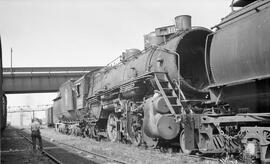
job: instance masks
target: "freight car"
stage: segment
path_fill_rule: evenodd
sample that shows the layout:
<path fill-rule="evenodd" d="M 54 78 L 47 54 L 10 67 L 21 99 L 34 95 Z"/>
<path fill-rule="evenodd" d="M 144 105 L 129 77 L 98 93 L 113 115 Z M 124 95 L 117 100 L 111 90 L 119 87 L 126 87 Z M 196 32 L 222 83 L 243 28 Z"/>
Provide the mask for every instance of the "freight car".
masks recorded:
<path fill-rule="evenodd" d="M 1 130 L 5 129 L 7 120 L 7 99 L 5 95 L 4 94 L 2 86 L 3 82 L 3 75 L 2 60 L 2 51 L 1 36 L 0 38 L 0 61 L 1 59 L 0 64 L 1 64 L 0 69 L 1 69 L 0 72 L 0 77 L 1 75 L 0 82 L 1 85 L 0 92 L 1 90 L 0 94 L 2 103 L 0 112 L 2 113 L 0 113 L 1 121 Z"/>
<path fill-rule="evenodd" d="M 48 127 L 53 127 L 55 122 L 59 122 L 59 121 L 54 113 L 53 108 L 54 107 L 48 107 L 50 108 L 46 109 L 45 113 L 46 117 L 46 123 Z"/>
<path fill-rule="evenodd" d="M 1 130 L 4 130 L 6 128 L 7 124 L 7 100 L 6 95 L 3 95 L 2 97 L 2 101 L 1 116 Z"/>
<path fill-rule="evenodd" d="M 106 137 L 112 142 L 119 141 L 130 142 L 136 145 L 144 144 L 150 147 L 179 144 L 183 153 L 189 153 L 194 150 L 203 153 L 233 153 L 240 154 L 243 158 L 259 159 L 263 162 L 270 162 L 270 114 L 269 110 L 270 96 L 270 49 L 269 45 L 270 41 L 270 0 L 252 1 L 239 0 L 231 5 L 243 8 L 233 12 L 223 19 L 221 23 L 215 26 L 216 30 L 214 32 L 202 27 L 191 27 L 191 17 L 186 15 L 176 17 L 175 25 L 158 28 L 153 32 L 145 36 L 145 49 L 142 51 L 135 49 L 128 50 L 121 55 L 117 64 L 110 64 L 99 70 L 91 72 L 76 81 L 72 80 L 64 84 L 60 89 L 59 95 L 54 104 L 55 112 L 60 121 L 59 126 L 64 132 L 75 131 L 86 136 L 97 138 Z M 80 129 L 80 131 L 71 129 L 73 128 Z"/>

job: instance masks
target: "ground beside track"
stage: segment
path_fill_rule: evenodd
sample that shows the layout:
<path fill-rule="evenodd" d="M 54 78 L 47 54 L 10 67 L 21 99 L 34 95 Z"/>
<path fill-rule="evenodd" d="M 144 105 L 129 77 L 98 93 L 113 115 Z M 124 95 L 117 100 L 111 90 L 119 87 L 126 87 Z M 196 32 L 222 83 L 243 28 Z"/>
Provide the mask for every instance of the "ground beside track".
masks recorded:
<path fill-rule="evenodd" d="M 41 129 L 41 133 L 44 137 L 48 137 L 52 141 L 56 142 L 60 142 L 78 147 L 84 150 L 90 151 L 108 156 L 119 159 L 128 163 L 133 164 L 131 163 L 142 164 L 171 164 L 178 163 L 207 164 L 215 164 L 220 162 L 210 160 L 206 160 L 198 158 L 194 158 L 183 155 L 179 153 L 162 153 L 158 150 L 149 149 L 145 150 L 144 148 L 126 144 L 118 143 L 113 143 L 106 141 L 101 141 L 99 142 L 89 138 L 85 138 L 66 135 L 57 132 L 51 128 L 45 128 Z M 82 153 L 81 151 L 76 153 Z"/>

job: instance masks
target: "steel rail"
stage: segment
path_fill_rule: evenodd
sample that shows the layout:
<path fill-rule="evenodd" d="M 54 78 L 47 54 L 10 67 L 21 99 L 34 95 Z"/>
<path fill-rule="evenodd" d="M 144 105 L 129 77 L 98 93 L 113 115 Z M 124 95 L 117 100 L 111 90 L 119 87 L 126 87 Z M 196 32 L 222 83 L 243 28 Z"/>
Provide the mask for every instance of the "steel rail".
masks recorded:
<path fill-rule="evenodd" d="M 81 151 L 95 155 L 103 158 L 111 160 L 115 162 L 117 162 L 123 164 L 127 164 L 127 162 L 121 161 L 117 159 L 113 158 L 103 155 L 92 152 L 86 151 L 88 150 L 81 149 L 75 146 L 59 142 L 57 142 L 55 143 L 61 144 L 66 146 L 71 147 L 80 151 Z M 218 162 L 220 162 L 220 159 L 216 158 L 206 157 L 205 156 L 193 155 L 182 154 L 180 155 L 192 158 L 197 158 L 205 160 L 213 161 Z M 48 138 L 46 137 L 42 136 L 45 138 Z M 154 157 L 153 155 L 152 157 Z"/>
<path fill-rule="evenodd" d="M 55 142 L 58 144 L 64 145 L 68 147 L 70 147 L 77 150 L 90 154 L 103 158 L 107 160 L 113 161 L 121 164 L 127 164 L 127 162 L 114 158 L 104 155 L 89 151 L 79 148 L 75 146 L 59 142 Z"/>
<path fill-rule="evenodd" d="M 54 141 L 54 143 L 68 147 L 84 152 L 95 156 L 100 157 L 106 160 L 113 161 L 120 164 L 127 164 L 127 162 L 119 160 L 119 159 L 114 158 L 104 155 L 89 151 L 79 148 L 75 146 L 63 143 L 58 141 Z M 55 158 L 49 153 L 43 150 L 41 151 L 44 152 L 47 156 L 47 154 L 51 156 L 48 158 L 52 158 L 51 157 L 58 161 L 60 162 L 58 163 L 59 162 L 55 162 L 59 164 L 64 164 Z M 49 138 L 45 136 L 42 136 L 42 138 L 46 138 L 48 142 Z M 30 139 L 26 137 L 27 140 L 32 143 L 32 141 Z M 21 136 L 23 136 L 25 139 L 25 137 L 22 133 Z"/>
<path fill-rule="evenodd" d="M 207 157 L 198 155 L 189 155 L 183 154 L 181 155 L 193 158 L 197 158 L 205 160 L 213 161 L 218 162 L 220 162 L 220 159 L 216 158 Z"/>
<path fill-rule="evenodd" d="M 109 159 L 116 162 L 123 164 L 127 164 L 127 162 L 121 161 L 117 159 L 113 158 L 103 155 L 92 152 L 86 151 L 88 150 L 81 149 L 75 146 L 59 142 L 60 141 L 54 141 L 58 144 L 61 144 L 66 146 L 71 147 L 80 151 L 81 151 L 95 155 L 106 159 Z M 220 162 L 220 159 L 216 158 L 207 157 L 198 155 L 194 155 L 184 154 L 183 153 L 179 155 L 184 156 L 192 158 L 196 158 L 206 160 L 218 162 Z M 43 136 L 41 137 L 45 138 L 50 139 L 47 137 Z M 156 156 L 151 156 L 154 157 Z"/>

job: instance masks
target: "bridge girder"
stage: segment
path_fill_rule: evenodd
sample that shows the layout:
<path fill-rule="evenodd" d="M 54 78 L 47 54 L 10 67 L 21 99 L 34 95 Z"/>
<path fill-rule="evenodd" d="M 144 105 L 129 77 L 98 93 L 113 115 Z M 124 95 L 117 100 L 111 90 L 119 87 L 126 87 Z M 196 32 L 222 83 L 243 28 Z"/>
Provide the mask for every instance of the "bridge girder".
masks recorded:
<path fill-rule="evenodd" d="M 26 68 L 4 68 L 3 75 L 3 89 L 5 94 L 26 93 L 36 93 L 53 92 L 57 92 L 61 84 L 71 79 L 77 79 L 84 75 L 85 73 L 96 70 L 102 67 L 28 67 Z"/>

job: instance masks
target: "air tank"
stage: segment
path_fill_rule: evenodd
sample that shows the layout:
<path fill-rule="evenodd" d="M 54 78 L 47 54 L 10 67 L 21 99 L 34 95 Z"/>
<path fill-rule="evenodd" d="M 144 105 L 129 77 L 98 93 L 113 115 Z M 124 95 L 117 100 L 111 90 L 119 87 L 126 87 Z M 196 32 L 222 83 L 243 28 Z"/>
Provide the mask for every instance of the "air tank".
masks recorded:
<path fill-rule="evenodd" d="M 220 98 L 218 101 L 229 103 L 233 107 L 239 109 L 247 109 L 247 112 L 269 111 L 270 101 L 270 45 L 270 1 L 258 1 L 253 5 L 245 8 L 226 17 L 220 24 L 216 26 L 217 30 L 214 34 L 208 36 L 206 55 L 206 63 L 210 88 L 215 96 Z"/>
<path fill-rule="evenodd" d="M 177 122 L 176 124 L 174 117 L 172 115 L 168 115 L 169 110 L 167 106 L 165 106 L 161 99 L 163 99 L 162 96 L 157 93 L 152 97 L 148 99 L 147 99 L 144 105 L 144 111 L 143 130 L 144 134 L 152 138 L 161 138 L 169 140 L 174 138 L 179 134 L 180 126 Z"/>

